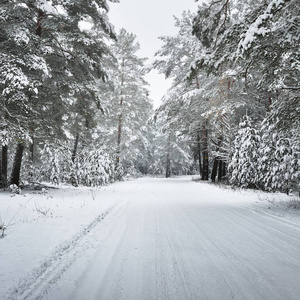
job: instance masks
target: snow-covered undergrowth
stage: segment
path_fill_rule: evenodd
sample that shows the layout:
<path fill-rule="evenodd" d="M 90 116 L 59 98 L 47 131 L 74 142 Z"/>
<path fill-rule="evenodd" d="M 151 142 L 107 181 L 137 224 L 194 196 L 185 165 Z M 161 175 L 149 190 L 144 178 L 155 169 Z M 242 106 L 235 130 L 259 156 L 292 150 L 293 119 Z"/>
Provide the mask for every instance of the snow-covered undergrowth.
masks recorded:
<path fill-rule="evenodd" d="M 213 190 L 217 189 L 219 190 L 218 194 L 223 192 L 224 198 L 226 194 L 230 196 L 225 200 L 237 201 L 241 201 L 240 205 L 246 206 L 252 209 L 271 214 L 284 218 L 285 220 L 289 220 L 297 222 L 299 221 L 300 211 L 300 197 L 294 194 L 288 195 L 284 193 L 276 192 L 265 192 L 260 190 L 250 189 L 245 189 L 222 184 L 208 184 Z M 193 181 L 200 184 L 207 184 L 200 181 L 198 177 L 194 176 Z"/>
<path fill-rule="evenodd" d="M 0 250 L 0 278 L 1 282 L 0 289 L 0 300 L 3 292 L 9 287 L 15 284 L 19 276 L 24 274 L 52 253 L 56 247 L 78 233 L 91 223 L 95 219 L 100 216 L 121 200 L 114 197 L 114 191 L 121 183 L 115 183 L 114 185 L 97 188 L 62 186 L 58 188 L 51 188 L 41 191 L 24 191 L 20 194 L 13 194 L 7 191 L 0 191 L 0 223 L 5 230 L 0 230 Z"/>

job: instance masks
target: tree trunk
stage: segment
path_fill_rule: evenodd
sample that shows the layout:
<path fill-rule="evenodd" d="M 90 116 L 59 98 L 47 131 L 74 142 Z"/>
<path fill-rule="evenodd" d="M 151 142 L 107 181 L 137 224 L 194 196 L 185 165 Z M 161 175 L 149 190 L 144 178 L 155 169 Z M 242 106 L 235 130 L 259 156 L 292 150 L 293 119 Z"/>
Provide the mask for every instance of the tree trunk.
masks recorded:
<path fill-rule="evenodd" d="M 227 162 L 223 161 L 222 173 L 222 177 L 225 178 L 226 174 L 226 163 Z"/>
<path fill-rule="evenodd" d="M 122 112 L 123 106 L 124 97 L 123 95 L 123 91 L 121 91 L 120 106 L 121 111 L 118 118 L 118 131 L 117 144 L 116 163 L 118 167 L 120 162 L 121 146 L 122 128 L 122 120 L 123 116 Z M 121 86 L 123 89 L 124 83 L 124 77 L 122 73 L 121 80 Z M 123 57 L 122 62 L 122 68 L 124 68 L 125 64 L 125 60 Z"/>
<path fill-rule="evenodd" d="M 23 141 L 19 141 L 17 145 L 17 147 L 14 159 L 13 165 L 10 182 L 11 184 L 15 184 L 19 187 L 19 183 L 21 166 L 22 159 L 24 147 Z"/>
<path fill-rule="evenodd" d="M 122 129 L 122 112 L 119 116 L 118 121 L 118 129 L 117 146 L 117 153 L 116 162 L 118 166 L 120 162 L 121 147 L 121 143 Z"/>
<path fill-rule="evenodd" d="M 36 26 L 36 36 L 37 34 L 40 38 L 41 37 L 43 29 L 42 26 L 42 22 L 44 17 L 44 13 L 43 11 L 39 9 L 38 12 L 38 14 Z"/>
<path fill-rule="evenodd" d="M 201 177 L 203 170 L 202 171 L 201 155 L 201 151 L 200 138 L 200 134 L 198 131 L 197 136 L 197 152 L 199 167 L 199 174 Z M 199 130 L 200 132 L 200 129 Z"/>
<path fill-rule="evenodd" d="M 221 160 L 219 160 L 218 173 L 218 182 L 221 182 L 222 181 L 223 171 L 223 161 Z"/>
<path fill-rule="evenodd" d="M 166 178 L 169 178 L 171 175 L 170 157 L 170 134 L 168 138 L 167 150 L 166 165 Z"/>
<path fill-rule="evenodd" d="M 34 162 L 34 138 L 32 135 L 31 140 L 32 138 L 32 143 L 30 143 L 29 149 L 30 155 L 30 159 L 33 164 Z"/>
<path fill-rule="evenodd" d="M 78 145 L 79 139 L 79 134 L 77 133 L 75 138 L 73 151 L 72 153 L 72 157 L 71 157 L 73 164 L 74 162 L 76 157 Z"/>
<path fill-rule="evenodd" d="M 206 160 L 205 157 L 208 157 L 208 151 L 206 156 L 205 153 L 206 155 L 207 143 L 207 139 L 206 139 L 207 135 L 205 132 L 205 134 L 203 133 L 206 137 L 205 136 L 206 141 L 203 141 L 203 147 L 204 145 L 203 154 L 203 168 L 202 166 L 201 159 L 201 155 L 200 136 L 200 132 L 201 130 L 199 126 L 199 130 L 197 133 L 198 151 L 199 169 L 199 175 L 201 176 L 202 180 L 208 180 L 208 163 L 207 161 L 207 166 L 205 160 Z M 196 85 L 197 89 L 200 89 L 200 84 L 199 79 L 197 74 L 196 77 Z M 203 130 L 207 131 L 206 130 L 205 125 L 205 121 L 204 120 L 203 126 Z M 207 179 L 203 179 L 206 177 L 207 177 Z M 206 142 L 206 146 L 205 148 L 205 144 Z M 200 127 L 200 124 L 199 125 Z"/>
<path fill-rule="evenodd" d="M 215 182 L 215 180 L 217 173 L 218 168 L 220 161 L 220 157 L 218 156 L 217 155 L 214 159 L 213 167 L 211 175 L 211 178 L 212 182 Z M 222 142 L 222 137 L 219 137 L 218 140 L 218 144 L 216 150 L 216 152 L 219 152 L 220 151 L 220 147 Z"/>
<path fill-rule="evenodd" d="M 1 170 L 0 174 L 1 174 L 0 182 L 0 186 L 2 187 L 6 187 L 7 185 L 7 170 L 8 154 L 7 156 L 8 150 L 8 146 L 6 145 L 4 146 L 2 146 L 1 163 Z"/>
<path fill-rule="evenodd" d="M 170 158 L 169 153 L 167 153 L 166 166 L 166 178 L 169 178 L 171 174 L 170 167 Z"/>
<path fill-rule="evenodd" d="M 212 182 L 215 182 L 216 177 L 217 173 L 218 165 L 219 161 L 217 156 L 216 158 L 215 156 L 212 170 L 211 177 Z"/>
<path fill-rule="evenodd" d="M 208 180 L 209 172 L 208 154 L 208 145 L 207 136 L 206 121 L 204 121 L 203 124 L 203 128 L 202 132 L 203 138 L 202 137 L 203 143 L 203 165 L 202 180 Z"/>

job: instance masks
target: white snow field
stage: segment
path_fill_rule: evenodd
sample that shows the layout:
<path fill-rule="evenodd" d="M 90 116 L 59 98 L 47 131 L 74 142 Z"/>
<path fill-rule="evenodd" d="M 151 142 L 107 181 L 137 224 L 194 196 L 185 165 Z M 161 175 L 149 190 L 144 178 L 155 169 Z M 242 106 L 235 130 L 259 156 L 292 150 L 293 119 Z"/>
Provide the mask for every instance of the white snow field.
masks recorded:
<path fill-rule="evenodd" d="M 142 300 L 147 299 L 212 300 L 243 299 L 300 300 L 300 211 L 287 207 L 292 198 L 284 195 L 249 191 L 237 191 L 191 180 L 191 176 L 168 179 L 158 178 L 146 178 L 118 183 L 98 189 L 62 187 L 58 189 L 51 189 L 46 193 L 29 192 L 25 195 L 10 196 L 7 192 L 0 192 L 0 213 L 3 223 L 7 225 L 13 218 L 4 238 L 0 239 L 0 299 L 96 300 L 131 299 Z"/>

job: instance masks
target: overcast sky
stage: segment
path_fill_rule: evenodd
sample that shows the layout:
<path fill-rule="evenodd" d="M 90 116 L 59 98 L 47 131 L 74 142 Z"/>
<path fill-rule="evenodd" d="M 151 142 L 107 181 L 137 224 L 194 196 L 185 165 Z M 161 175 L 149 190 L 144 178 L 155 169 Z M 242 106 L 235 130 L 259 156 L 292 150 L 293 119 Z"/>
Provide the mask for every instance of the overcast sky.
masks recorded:
<path fill-rule="evenodd" d="M 140 44 L 141 48 L 139 55 L 142 57 L 148 57 L 149 59 L 148 63 L 152 62 L 155 53 L 162 45 L 161 41 L 157 38 L 160 36 L 168 36 L 176 34 L 176 29 L 174 25 L 174 15 L 180 17 L 185 9 L 193 12 L 197 12 L 197 3 L 193 0 L 120 0 L 120 3 L 110 3 L 109 19 L 114 26 L 117 33 L 121 28 L 125 28 L 128 32 L 136 34 L 137 40 Z M 153 99 L 155 107 L 157 107 L 161 98 L 170 86 L 170 81 L 165 80 L 164 75 L 159 75 L 156 71 L 152 71 L 147 75 L 146 79 L 149 83 L 150 97 Z"/>

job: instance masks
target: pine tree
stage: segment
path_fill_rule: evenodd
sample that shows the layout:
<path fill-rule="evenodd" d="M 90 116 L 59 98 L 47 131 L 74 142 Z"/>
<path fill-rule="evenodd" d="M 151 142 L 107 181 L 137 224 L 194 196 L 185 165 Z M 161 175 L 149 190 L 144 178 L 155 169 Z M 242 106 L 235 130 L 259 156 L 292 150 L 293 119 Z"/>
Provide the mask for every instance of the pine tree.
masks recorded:
<path fill-rule="evenodd" d="M 21 139 L 30 144 L 31 160 L 34 156 L 34 151 L 40 141 L 54 140 L 56 136 L 64 137 L 66 119 L 70 124 L 74 117 L 84 124 L 89 120 L 89 128 L 93 126 L 92 121 L 96 111 L 101 105 L 94 82 L 107 78 L 105 72 L 101 65 L 101 59 L 111 55 L 108 46 L 108 39 L 115 38 L 114 31 L 107 18 L 108 5 L 106 1 L 99 0 L 91 2 L 86 0 L 71 1 L 52 1 L 38 0 L 25 2 L 17 0 L 17 1 L 5 1 L 1 7 L 0 14 L 0 88 L 1 94 L 0 99 L 3 110 L 2 119 L 14 139 Z M 82 21 L 89 24 L 91 31 L 82 29 Z M 23 156 L 15 155 L 21 160 Z"/>
<path fill-rule="evenodd" d="M 178 105 L 179 97 L 175 90 L 173 90 L 163 98 L 163 103 L 157 110 L 155 115 L 156 127 L 155 148 L 154 152 L 155 168 L 154 166 L 155 173 L 161 174 L 165 173 L 167 178 L 173 174 L 177 175 L 182 174 L 187 174 L 190 170 L 192 166 L 192 157 L 190 144 L 191 144 L 190 138 L 186 124 L 185 116 L 187 116 L 183 100 L 181 101 L 182 105 Z"/>
<path fill-rule="evenodd" d="M 245 116 L 243 120 L 240 124 L 240 128 L 236 136 L 234 143 L 234 150 L 233 154 L 232 159 L 229 165 L 230 179 L 230 183 L 245 188 L 253 188 L 258 187 L 258 168 L 259 154 L 258 150 L 260 143 L 261 139 L 259 133 L 256 129 L 252 127 L 251 121 L 249 117 Z"/>
<path fill-rule="evenodd" d="M 299 96 L 293 96 L 290 98 L 287 94 L 285 98 L 277 101 L 273 103 L 272 110 L 264 121 L 262 128 L 263 132 L 262 141 L 260 145 L 260 155 L 261 157 L 259 165 L 260 179 L 263 188 L 267 190 L 274 191 L 278 190 L 288 193 L 292 190 L 299 191 L 300 173 L 299 155 L 300 143 L 300 136 L 299 132 L 300 124 L 300 114 L 299 107 L 300 103 Z"/>
<path fill-rule="evenodd" d="M 118 35 L 117 41 L 113 43 L 111 50 L 117 62 L 111 62 L 112 69 L 110 70 L 109 77 L 113 79 L 112 84 L 112 89 L 106 91 L 105 94 L 109 102 L 105 108 L 106 112 L 103 119 L 104 123 L 99 126 L 99 135 L 101 144 L 105 145 L 109 148 L 112 155 L 116 157 L 116 165 L 122 163 L 125 169 L 133 167 L 137 169 L 141 160 L 147 160 L 149 144 L 147 140 L 148 132 L 151 128 L 147 121 L 150 117 L 152 112 L 152 104 L 148 96 L 147 83 L 144 78 L 146 71 L 144 66 L 146 59 L 138 56 L 139 45 L 134 34 L 128 33 L 125 29 L 121 29 Z"/>
<path fill-rule="evenodd" d="M 162 48 L 155 54 L 159 57 L 152 65 L 167 77 L 173 78 L 173 82 L 171 90 L 167 93 L 166 97 L 170 97 L 173 103 L 168 105 L 172 106 L 167 110 L 177 111 L 176 119 L 180 122 L 176 127 L 181 127 L 183 132 L 188 132 L 193 136 L 199 136 L 198 146 L 202 151 L 202 164 L 198 153 L 199 170 L 204 180 L 208 180 L 209 166 L 209 160 L 207 120 L 203 115 L 207 106 L 207 98 L 203 95 L 201 86 L 204 78 L 203 73 L 195 71 L 191 73 L 191 69 L 194 65 L 201 50 L 201 44 L 197 38 L 192 35 L 192 22 L 194 15 L 189 11 L 183 13 L 181 19 L 175 17 L 175 25 L 178 29 L 178 34 L 171 37 L 160 37 L 164 43 Z"/>

